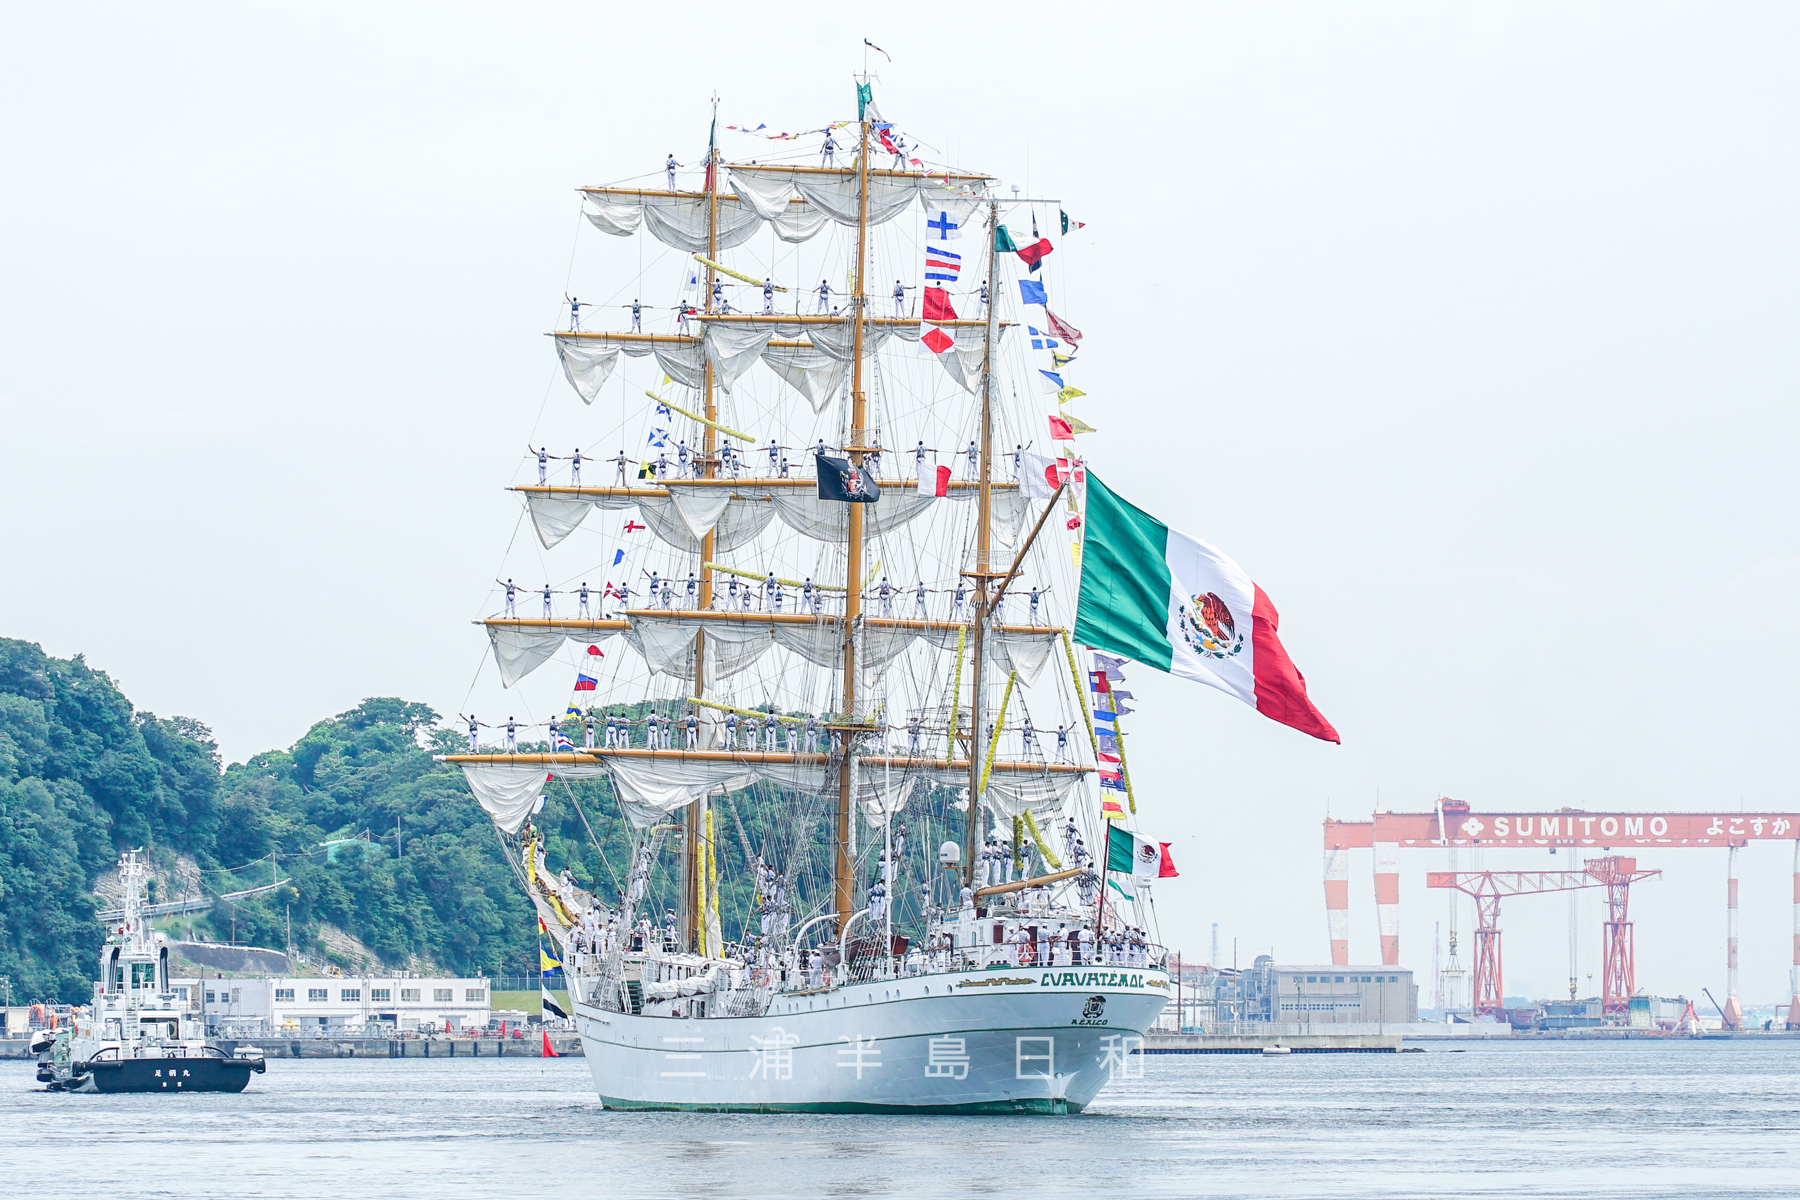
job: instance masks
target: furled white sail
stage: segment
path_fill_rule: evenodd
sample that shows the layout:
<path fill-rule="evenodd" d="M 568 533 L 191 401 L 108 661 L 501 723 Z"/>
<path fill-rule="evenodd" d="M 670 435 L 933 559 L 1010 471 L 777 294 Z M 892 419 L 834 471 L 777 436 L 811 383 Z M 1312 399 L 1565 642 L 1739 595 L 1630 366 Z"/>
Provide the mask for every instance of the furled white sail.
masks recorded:
<path fill-rule="evenodd" d="M 619 633 L 631 634 L 626 630 L 602 628 L 587 624 L 552 625 L 542 622 L 495 619 L 486 626 L 503 686 L 509 687 L 550 659 L 561 647 L 565 639 L 583 645 L 599 643 Z"/>
<path fill-rule="evenodd" d="M 788 200 L 796 193 L 839 224 L 857 226 L 862 207 L 857 171 L 828 172 L 776 167 L 733 165 L 730 176 L 737 195 L 767 220 L 776 220 L 786 209 Z M 867 220 L 870 226 L 882 224 L 901 214 L 920 193 L 922 176 L 881 171 L 868 172 Z"/>
<path fill-rule="evenodd" d="M 690 252 L 707 253 L 709 246 L 708 225 L 712 201 L 705 193 L 679 194 L 596 189 L 584 191 L 585 213 L 595 228 L 614 236 L 631 236 L 642 223 L 662 243 Z M 755 208 L 733 196 L 721 195 L 717 198 L 717 249 L 724 250 L 746 242 L 759 230 L 764 218 Z"/>
<path fill-rule="evenodd" d="M 621 353 L 633 357 L 653 355 L 671 378 L 686 387 L 703 387 L 705 356 L 701 338 L 674 335 L 593 334 L 562 333 L 554 336 L 555 344 L 566 378 L 585 402 L 591 403 L 612 372 Z"/>

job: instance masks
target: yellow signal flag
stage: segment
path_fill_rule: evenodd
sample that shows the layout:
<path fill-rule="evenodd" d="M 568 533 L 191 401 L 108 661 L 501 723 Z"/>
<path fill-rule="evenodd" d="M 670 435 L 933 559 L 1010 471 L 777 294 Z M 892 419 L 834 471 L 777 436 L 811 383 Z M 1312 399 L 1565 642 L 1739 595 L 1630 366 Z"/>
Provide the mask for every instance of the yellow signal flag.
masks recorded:
<path fill-rule="evenodd" d="M 1057 399 L 1059 404 L 1065 403 L 1069 400 L 1078 397 L 1086 395 L 1085 392 L 1072 386 L 1065 386 L 1057 392 Z"/>
<path fill-rule="evenodd" d="M 1062 419 L 1067 422 L 1069 427 L 1074 434 L 1080 434 L 1098 432 L 1093 427 L 1089 426 L 1079 419 L 1070 414 L 1064 414 Z"/>

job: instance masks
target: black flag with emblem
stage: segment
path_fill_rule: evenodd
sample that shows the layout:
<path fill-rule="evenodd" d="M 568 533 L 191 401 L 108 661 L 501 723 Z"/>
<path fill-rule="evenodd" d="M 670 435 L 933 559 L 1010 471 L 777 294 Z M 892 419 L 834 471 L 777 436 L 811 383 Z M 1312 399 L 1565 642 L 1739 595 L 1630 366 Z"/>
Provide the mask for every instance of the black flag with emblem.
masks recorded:
<path fill-rule="evenodd" d="M 852 464 L 848 459 L 839 459 L 815 452 L 818 487 L 818 499 L 852 503 L 866 503 L 878 501 L 880 497 L 880 488 L 866 469 Z"/>

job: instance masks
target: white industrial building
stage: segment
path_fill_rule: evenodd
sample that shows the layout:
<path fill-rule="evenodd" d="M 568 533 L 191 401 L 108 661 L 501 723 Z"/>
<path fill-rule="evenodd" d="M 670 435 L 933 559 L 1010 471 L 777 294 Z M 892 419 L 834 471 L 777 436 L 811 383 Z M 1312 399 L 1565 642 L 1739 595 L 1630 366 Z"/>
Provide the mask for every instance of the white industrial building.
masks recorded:
<path fill-rule="evenodd" d="M 272 1033 L 436 1031 L 485 1027 L 491 1014 L 491 990 L 488 978 L 430 978 L 395 976 L 325 977 L 259 976 L 171 980 L 176 990 L 186 989 L 192 1003 L 203 1012 L 207 1026 L 222 1035 L 257 1029 Z"/>

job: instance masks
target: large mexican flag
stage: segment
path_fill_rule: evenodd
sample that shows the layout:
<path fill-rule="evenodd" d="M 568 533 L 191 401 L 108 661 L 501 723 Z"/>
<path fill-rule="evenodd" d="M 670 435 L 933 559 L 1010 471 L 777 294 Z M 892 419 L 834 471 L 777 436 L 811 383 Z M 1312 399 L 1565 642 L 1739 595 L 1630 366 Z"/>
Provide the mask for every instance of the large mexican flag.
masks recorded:
<path fill-rule="evenodd" d="M 1095 649 L 1123 656 L 1181 677 L 1209 684 L 1252 705 L 1265 716 L 1327 741 L 1340 742 L 1338 734 L 1308 698 L 1304 679 L 1277 638 L 1279 616 L 1266 595 L 1241 568 L 1211 544 L 1176 531 L 1119 497 L 1088 469 L 1086 485 L 1087 502 L 1075 640 Z"/>

